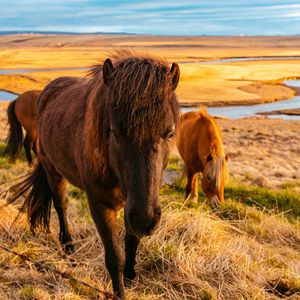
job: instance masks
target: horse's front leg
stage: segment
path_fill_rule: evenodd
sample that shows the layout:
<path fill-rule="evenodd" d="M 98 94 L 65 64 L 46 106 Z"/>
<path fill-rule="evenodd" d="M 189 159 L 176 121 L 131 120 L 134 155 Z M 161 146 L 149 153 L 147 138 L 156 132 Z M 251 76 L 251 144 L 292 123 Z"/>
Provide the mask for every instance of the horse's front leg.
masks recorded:
<path fill-rule="evenodd" d="M 193 171 L 188 168 L 187 171 L 187 178 L 188 180 L 186 188 L 186 197 L 185 195 L 186 202 L 190 202 L 197 203 L 198 201 L 198 173 Z"/>
<path fill-rule="evenodd" d="M 140 238 L 133 234 L 126 227 L 125 243 L 125 247 L 126 261 L 124 270 L 124 274 L 125 280 L 127 279 L 131 280 L 135 278 L 136 274 L 134 267 L 136 263 L 135 259 L 137 250 L 140 240 Z"/>
<path fill-rule="evenodd" d="M 120 242 L 119 238 L 117 222 L 116 210 L 108 207 L 101 203 L 101 199 L 96 199 L 89 196 L 89 203 L 90 209 L 92 216 L 105 248 L 105 261 L 107 269 L 110 274 L 112 281 L 113 288 L 115 295 L 119 297 L 124 300 L 125 299 L 125 295 L 123 278 L 124 262 L 125 262 L 124 255 Z"/>

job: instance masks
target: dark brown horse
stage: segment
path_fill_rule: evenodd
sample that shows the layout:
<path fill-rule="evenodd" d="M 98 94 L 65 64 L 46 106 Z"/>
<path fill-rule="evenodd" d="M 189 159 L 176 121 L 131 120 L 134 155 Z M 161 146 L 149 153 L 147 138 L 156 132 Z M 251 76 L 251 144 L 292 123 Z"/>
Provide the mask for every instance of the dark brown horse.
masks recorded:
<path fill-rule="evenodd" d="M 13 101 L 9 105 L 7 111 L 9 130 L 7 138 L 7 145 L 4 151 L 4 155 L 8 157 L 11 162 L 14 162 L 18 157 L 20 153 L 22 148 L 22 144 L 24 145 L 27 161 L 31 165 L 33 160 L 32 158 L 31 151 L 33 150 L 36 156 L 37 154 L 37 143 L 36 108 L 36 103 L 41 91 L 35 90 L 25 92 L 19 96 Z M 23 134 L 22 127 L 24 128 L 26 133 L 24 141 L 23 140 Z"/>
<path fill-rule="evenodd" d="M 163 170 L 166 166 L 169 152 L 169 141 L 172 137 L 179 119 L 178 104 L 174 91 L 179 81 L 179 67 L 175 62 L 170 69 L 166 62 L 148 57 L 141 57 L 128 53 L 118 53 L 114 58 L 105 60 L 104 64 L 95 66 L 91 71 L 91 78 L 81 78 L 65 77 L 54 80 L 46 87 L 39 98 L 37 105 L 39 144 L 39 162 L 28 178 L 19 185 L 17 195 L 11 202 L 31 188 L 22 208 L 27 211 L 32 230 L 39 226 L 49 231 L 50 208 L 52 200 L 58 214 L 60 226 L 60 241 L 67 252 L 74 251 L 67 223 L 65 189 L 67 180 L 74 185 L 86 191 L 91 213 L 105 248 L 105 262 L 112 279 L 113 288 L 116 295 L 125 300 L 123 277 L 130 279 L 136 277 L 134 268 L 136 252 L 141 236 L 152 234 L 160 219 L 161 213 L 159 193 Z M 119 239 L 117 220 L 117 212 L 124 204 L 126 229 L 125 244 L 125 258 Z"/>
<path fill-rule="evenodd" d="M 185 164 L 185 170 L 187 174 L 186 199 L 197 202 L 198 200 L 198 173 L 202 171 L 202 187 L 203 191 L 207 196 L 212 207 L 214 207 L 224 201 L 224 185 L 228 178 L 228 167 L 227 163 L 228 157 L 224 151 L 221 130 L 214 118 L 207 113 L 206 109 L 203 107 L 197 112 L 190 112 L 181 116 L 180 128 L 177 137 L 177 142 L 178 150 Z"/>

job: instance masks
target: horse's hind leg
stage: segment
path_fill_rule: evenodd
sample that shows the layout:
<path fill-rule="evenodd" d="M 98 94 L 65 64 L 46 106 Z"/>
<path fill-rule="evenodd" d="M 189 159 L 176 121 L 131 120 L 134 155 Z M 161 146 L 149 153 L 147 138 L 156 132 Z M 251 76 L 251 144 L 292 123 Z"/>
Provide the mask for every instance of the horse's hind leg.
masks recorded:
<path fill-rule="evenodd" d="M 25 152 L 27 160 L 30 166 L 31 164 L 32 166 L 32 161 L 33 161 L 31 153 L 31 150 L 33 146 L 33 141 L 31 137 L 27 132 L 24 140 L 23 145 L 25 149 Z"/>
<path fill-rule="evenodd" d="M 72 243 L 72 240 L 68 225 L 66 213 L 67 209 L 67 198 L 65 194 L 66 188 L 66 182 L 63 178 L 57 179 L 59 178 L 55 178 L 56 182 L 52 183 L 55 185 L 56 193 L 53 193 L 53 201 L 55 209 L 58 215 L 60 227 L 60 233 L 59 238 L 62 246 L 65 252 L 70 254 L 74 252 L 74 247 Z M 50 189 L 51 187 L 51 182 L 50 184 Z"/>
<path fill-rule="evenodd" d="M 31 134 L 33 142 L 33 144 L 32 149 L 36 157 L 38 157 L 38 142 L 37 131 L 35 128 L 31 130 Z"/>
<path fill-rule="evenodd" d="M 196 172 L 194 172 L 189 169 L 187 169 L 187 176 L 188 180 L 186 188 L 186 201 L 189 201 L 197 203 L 198 199 L 198 173 Z"/>
<path fill-rule="evenodd" d="M 63 248 L 66 253 L 70 253 L 74 252 L 74 247 L 72 243 L 72 239 L 69 230 L 66 213 L 67 208 L 66 185 L 66 180 L 59 174 L 57 172 L 52 165 L 46 162 L 43 162 L 44 167 L 47 174 L 48 182 L 49 182 L 49 186 L 53 195 L 53 201 L 54 207 L 58 215 L 60 230 L 59 240 Z"/>

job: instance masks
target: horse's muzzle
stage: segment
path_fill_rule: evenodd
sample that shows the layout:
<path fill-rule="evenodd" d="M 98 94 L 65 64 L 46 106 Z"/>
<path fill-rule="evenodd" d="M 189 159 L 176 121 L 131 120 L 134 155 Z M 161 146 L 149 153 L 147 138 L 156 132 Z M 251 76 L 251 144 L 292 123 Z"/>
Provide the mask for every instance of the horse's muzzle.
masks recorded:
<path fill-rule="evenodd" d="M 134 212 L 136 211 L 129 212 L 128 217 L 129 229 L 136 235 L 140 237 L 143 236 L 148 236 L 153 234 L 159 223 L 161 216 L 161 209 L 162 208 L 159 207 L 155 208 L 152 214 L 145 214 Z"/>

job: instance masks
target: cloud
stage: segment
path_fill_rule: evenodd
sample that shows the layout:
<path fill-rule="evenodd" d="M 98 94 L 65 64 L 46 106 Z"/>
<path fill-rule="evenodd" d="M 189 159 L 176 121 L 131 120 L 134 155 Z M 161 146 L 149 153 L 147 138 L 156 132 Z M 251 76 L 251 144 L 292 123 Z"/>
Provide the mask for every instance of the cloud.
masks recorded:
<path fill-rule="evenodd" d="M 230 35 L 242 33 L 249 34 L 294 34 L 299 33 L 300 5 L 298 0 L 277 1 L 273 0 L 245 0 L 241 1 L 233 0 L 222 0 L 200 1 L 196 0 L 178 1 L 170 0 L 154 1 L 90 0 L 54 0 L 50 1 L 38 0 L 0 0 L 1 13 L 0 20 L 0 30 L 38 30 L 88 32 L 98 31 L 107 32 L 128 32 L 154 34 L 197 35 L 206 34 L 226 34 Z"/>

